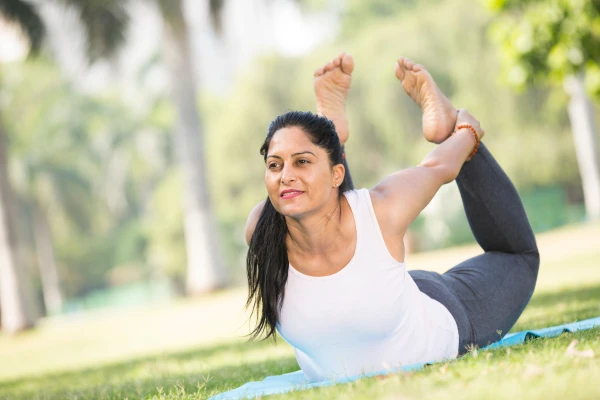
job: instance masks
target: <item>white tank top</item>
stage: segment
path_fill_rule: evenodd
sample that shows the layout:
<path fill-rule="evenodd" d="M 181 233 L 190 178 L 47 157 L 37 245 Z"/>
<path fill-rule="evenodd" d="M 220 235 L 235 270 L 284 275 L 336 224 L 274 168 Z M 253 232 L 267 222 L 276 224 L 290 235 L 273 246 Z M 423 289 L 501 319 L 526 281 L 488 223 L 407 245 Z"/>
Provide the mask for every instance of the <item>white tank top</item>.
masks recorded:
<path fill-rule="evenodd" d="M 301 273 L 290 265 L 277 331 L 294 349 L 298 364 L 310 381 L 316 381 L 356 375 L 417 363 L 438 361 L 456 357 L 458 353 L 458 330 L 455 320 L 445 306 L 420 291 L 406 269 L 406 265 L 395 260 L 387 249 L 377 221 L 368 189 L 361 189 L 344 192 L 355 219 L 357 236 L 354 256 L 344 268 L 332 275 L 321 277 L 312 277 Z"/>

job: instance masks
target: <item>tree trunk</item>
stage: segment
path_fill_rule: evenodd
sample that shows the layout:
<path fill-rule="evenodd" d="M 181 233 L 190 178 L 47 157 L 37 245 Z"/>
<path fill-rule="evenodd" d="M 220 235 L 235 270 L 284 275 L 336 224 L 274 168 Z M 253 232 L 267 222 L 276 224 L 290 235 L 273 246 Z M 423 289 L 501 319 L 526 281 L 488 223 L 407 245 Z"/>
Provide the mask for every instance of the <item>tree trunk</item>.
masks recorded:
<path fill-rule="evenodd" d="M 1 323 L 3 331 L 13 334 L 33 326 L 36 319 L 36 314 L 22 262 L 20 261 L 16 230 L 14 199 L 7 171 L 7 158 L 6 137 L 0 120 L 0 291 Z"/>
<path fill-rule="evenodd" d="M 198 295 L 224 286 L 226 279 L 219 255 L 218 246 L 218 233 L 212 216 L 206 176 L 204 140 L 204 133 L 197 109 L 196 99 L 197 91 L 192 65 L 191 49 L 189 42 L 187 25 L 184 18 L 181 0 L 160 0 L 159 3 L 164 23 L 164 59 L 170 74 L 171 96 L 177 110 L 176 144 L 184 177 L 184 221 L 187 261 L 187 292 L 192 295 Z"/>
<path fill-rule="evenodd" d="M 588 219 L 592 220 L 596 220 L 600 219 L 600 169 L 596 131 L 594 116 L 592 105 L 588 97 L 585 92 L 583 74 L 575 76 L 569 76 L 565 82 L 565 87 L 570 96 L 568 111 L 571 123 L 577 159 L 582 182 L 586 212 Z"/>
<path fill-rule="evenodd" d="M 34 218 L 34 228 L 36 252 L 40 271 L 43 295 L 47 315 L 53 315 L 57 314 L 61 311 L 63 304 L 63 298 L 60 286 L 58 272 L 54 250 L 52 236 L 46 213 L 42 210 L 36 208 Z"/>

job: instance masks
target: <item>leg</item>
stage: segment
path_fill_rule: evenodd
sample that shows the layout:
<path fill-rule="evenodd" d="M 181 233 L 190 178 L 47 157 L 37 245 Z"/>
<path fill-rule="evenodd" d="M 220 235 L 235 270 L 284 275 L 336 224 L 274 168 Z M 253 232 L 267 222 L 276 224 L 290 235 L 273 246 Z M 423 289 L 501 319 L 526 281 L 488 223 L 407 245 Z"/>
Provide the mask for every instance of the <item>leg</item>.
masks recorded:
<path fill-rule="evenodd" d="M 516 321 L 532 295 L 535 285 L 539 264 L 539 257 L 534 236 L 519 197 L 513 185 L 484 145 L 482 144 L 477 154 L 463 166 L 457 181 L 469 223 L 475 237 L 485 253 L 462 263 L 442 275 L 423 271 L 411 271 L 411 275 L 421 291 L 445 305 L 453 315 L 459 326 L 460 345 L 459 353 L 464 353 L 464 345 L 472 343 L 482 346 L 500 339 L 499 330 L 505 335 Z M 431 76 L 422 66 L 400 57 L 396 66 L 395 72 L 405 91 L 423 110 L 423 127 L 425 139 L 440 144 L 450 135 L 455 125 L 457 112 L 440 90 Z"/>
<path fill-rule="evenodd" d="M 463 354 L 466 345 L 472 342 L 470 338 L 474 337 L 472 325 L 469 319 L 468 311 L 456 294 L 449 286 L 443 276 L 434 271 L 412 270 L 408 273 L 413 279 L 420 291 L 426 294 L 431 298 L 438 301 L 445 306 L 454 318 L 458 327 L 459 339 L 459 354 Z"/>
<path fill-rule="evenodd" d="M 456 180 L 463 202 L 467 218 L 476 240 L 485 251 L 499 251 L 509 253 L 537 253 L 536 241 L 519 196 L 514 186 L 483 143 L 482 142 L 478 152 L 471 161 L 464 164 Z"/>
<path fill-rule="evenodd" d="M 476 239 L 485 252 L 456 266 L 442 275 L 428 271 L 409 271 L 421 291 L 446 306 L 457 322 L 459 333 L 459 354 L 465 354 L 467 345 L 474 344 L 481 347 L 501 339 L 512 327 L 529 301 L 535 287 L 539 264 L 539 257 L 534 236 L 515 188 L 484 145 L 482 144 L 478 153 L 462 169 L 457 181 L 469 223 Z"/>
<path fill-rule="evenodd" d="M 333 121 L 341 143 L 343 152 L 345 143 L 349 137 L 348 123 L 345 109 L 346 105 L 346 100 L 350 89 L 354 64 L 352 56 L 345 53 L 341 53 L 323 67 L 317 69 L 314 74 L 314 85 L 317 113 L 326 117 Z M 343 191 L 355 189 L 346 159 L 344 159 L 343 164 L 346 170 L 346 175 L 340 190 Z"/>
<path fill-rule="evenodd" d="M 349 138 L 348 123 L 346 112 L 346 100 L 351 86 L 352 74 L 354 67 L 354 62 L 351 55 L 345 53 L 341 53 L 332 60 L 332 61 L 317 69 L 314 74 L 314 86 L 317 114 L 324 116 L 333 121 L 341 143 L 342 147 Z"/>
<path fill-rule="evenodd" d="M 471 161 L 465 164 L 457 179 L 466 214 L 475 238 L 485 252 L 458 265 L 440 276 L 446 285 L 462 303 L 467 313 L 470 324 L 471 337 L 461 337 L 461 346 L 471 343 L 482 346 L 498 340 L 507 333 L 517 320 L 533 294 L 539 267 L 539 256 L 534 235 L 515 187 L 483 144 Z"/>

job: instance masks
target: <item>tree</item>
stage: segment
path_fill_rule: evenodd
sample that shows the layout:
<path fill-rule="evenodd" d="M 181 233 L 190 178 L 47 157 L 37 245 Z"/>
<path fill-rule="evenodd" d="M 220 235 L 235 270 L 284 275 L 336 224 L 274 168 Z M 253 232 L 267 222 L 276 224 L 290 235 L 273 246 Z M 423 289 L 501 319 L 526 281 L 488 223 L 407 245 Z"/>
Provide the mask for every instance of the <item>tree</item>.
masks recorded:
<path fill-rule="evenodd" d="M 8 151 L 5 133 L 2 129 L 2 121 L 0 120 L 0 262 L 0 300 L 2 329 L 9 333 L 15 333 L 30 327 L 35 323 L 36 315 L 32 308 L 33 301 L 23 269 L 23 265 L 19 258 L 19 249 L 14 218 L 14 195 L 8 176 L 6 159 Z M 91 62 L 101 57 L 108 57 L 114 54 L 123 42 L 125 29 L 128 19 L 123 3 L 116 0 L 93 1 L 71 0 L 63 0 L 64 5 L 76 11 L 83 28 L 87 43 L 87 54 Z M 0 17 L 15 24 L 29 40 L 31 54 L 36 55 L 41 48 L 46 32 L 45 25 L 35 4 L 22 0 L 0 0 Z"/>
<path fill-rule="evenodd" d="M 206 167 L 204 129 L 198 111 L 196 97 L 198 92 L 193 71 L 191 51 L 187 24 L 183 12 L 181 0 L 159 0 L 158 4 L 164 23 L 164 59 L 169 73 L 171 85 L 171 96 L 177 112 L 177 125 L 175 131 L 175 141 L 183 173 L 184 213 L 184 225 L 187 260 L 187 292 L 195 296 L 224 286 L 226 280 L 217 245 L 218 232 L 214 221 L 209 195 Z M 218 19 L 224 1 L 210 0 L 209 5 L 214 22 Z"/>
<path fill-rule="evenodd" d="M 248 211 L 265 196 L 263 177 L 264 165 L 258 151 L 266 127 L 273 117 L 289 109 L 314 110 L 314 94 L 312 90 L 312 70 L 341 50 L 350 52 L 357 63 L 347 107 L 352 136 L 346 147 L 352 174 L 359 186 L 368 187 L 395 170 L 417 164 L 433 145 L 423 140 L 421 132 L 421 112 L 404 92 L 394 75 L 390 60 L 403 55 L 425 65 L 456 107 L 467 108 L 483 123 L 487 132 L 486 143 L 519 190 L 525 195 L 540 188 L 552 187 L 564 195 L 563 189 L 579 177 L 571 135 L 565 135 L 569 128 L 567 113 L 556 112 L 556 105 L 547 98 L 564 98 L 560 88 L 528 88 L 519 96 L 496 79 L 500 65 L 497 51 L 485 36 L 491 19 L 490 12 L 469 0 L 431 0 L 409 6 L 385 17 L 363 15 L 363 23 L 349 38 L 345 34 L 301 57 L 287 57 L 275 54 L 255 59 L 238 79 L 232 93 L 206 110 L 207 130 L 220 133 L 209 139 L 211 165 L 226 158 L 228 168 L 214 168 L 211 172 L 215 197 L 230 199 L 215 205 L 221 224 L 232 233 L 222 240 L 228 246 L 226 254 L 241 265 L 247 248 L 242 234 Z M 436 211 L 425 214 L 413 226 L 421 250 L 473 240 L 456 186 L 447 184 L 436 200 L 445 204 Z M 470 29 L 449 28 L 444 20 L 459 20 Z M 346 10 L 350 16 L 357 15 L 371 3 L 355 1 L 358 11 Z M 560 208 L 558 213 L 556 226 L 567 221 L 567 213 Z M 545 221 L 533 229 L 548 229 Z M 437 12 L 431 13 L 432 3 Z"/>
<path fill-rule="evenodd" d="M 80 121 L 90 121 L 90 112 L 85 111 L 88 104 L 83 97 L 75 95 L 55 67 L 39 59 L 34 62 L 20 63 L 18 70 L 9 66 L 6 70 L 4 87 L 12 96 L 6 108 L 7 115 L 19 115 L 19 121 L 8 119 L 6 129 L 11 145 L 10 157 L 11 179 L 20 207 L 24 212 L 19 225 L 28 226 L 31 238 L 24 237 L 25 241 L 30 241 L 35 253 L 40 274 L 40 280 L 46 314 L 51 315 L 59 313 L 63 306 L 64 294 L 58 269 L 55 247 L 55 231 L 65 231 L 65 226 L 72 225 L 80 228 L 88 224 L 97 208 L 93 206 L 92 179 L 84 174 L 91 169 L 86 168 L 90 158 L 90 141 L 86 140 L 87 129 L 77 129 Z"/>
<path fill-rule="evenodd" d="M 157 0 L 164 24 L 164 60 L 169 71 L 171 86 L 171 96 L 177 111 L 176 144 L 183 174 L 184 222 L 187 262 L 187 293 L 194 295 L 200 294 L 224 286 L 227 279 L 222 263 L 217 240 L 218 234 L 214 220 L 214 213 L 210 201 L 206 169 L 204 122 L 198 115 L 196 97 L 198 91 L 193 71 L 188 27 L 184 16 L 182 0 Z M 212 25 L 218 34 L 221 29 L 221 16 L 225 0 L 210 0 L 208 4 Z"/>
<path fill-rule="evenodd" d="M 514 86 L 519 87 L 537 83 L 562 85 L 570 97 L 568 110 L 582 183 L 587 216 L 593 220 L 600 219 L 600 161 L 594 115 L 589 95 L 600 101 L 600 0 L 488 0 L 488 5 L 496 15 L 496 20 L 490 29 L 491 35 L 499 45 L 502 53 L 505 79 Z"/>

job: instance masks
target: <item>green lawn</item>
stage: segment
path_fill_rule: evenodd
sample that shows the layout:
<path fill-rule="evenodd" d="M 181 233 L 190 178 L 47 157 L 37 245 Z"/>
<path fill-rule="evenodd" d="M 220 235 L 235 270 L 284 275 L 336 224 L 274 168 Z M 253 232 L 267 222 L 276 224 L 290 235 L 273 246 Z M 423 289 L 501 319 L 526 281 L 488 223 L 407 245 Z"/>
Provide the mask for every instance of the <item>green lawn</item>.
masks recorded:
<path fill-rule="evenodd" d="M 0 337 L 0 399 L 138 399 L 203 399 L 219 392 L 237 387 L 245 382 L 298 369 L 290 347 L 281 340 L 276 344 L 261 342 L 247 344 L 241 336 L 248 331 L 243 307 L 245 290 L 241 288 L 222 292 L 200 300 L 191 300 L 150 308 L 140 308 L 43 321 L 37 330 L 15 337 Z M 356 399 L 417 398 L 578 398 L 600 399 L 600 328 L 550 339 L 539 339 L 507 349 L 474 352 L 458 360 L 428 367 L 423 371 L 362 380 L 351 384 L 289 394 L 285 398 L 352 398 Z M 600 224 L 566 228 L 538 236 L 542 264 L 535 294 L 513 331 L 536 328 L 600 316 Z M 446 269 L 461 260 L 478 252 L 475 245 L 407 257 L 407 264 L 412 268 Z M 566 349 L 576 338 L 575 353 Z"/>

